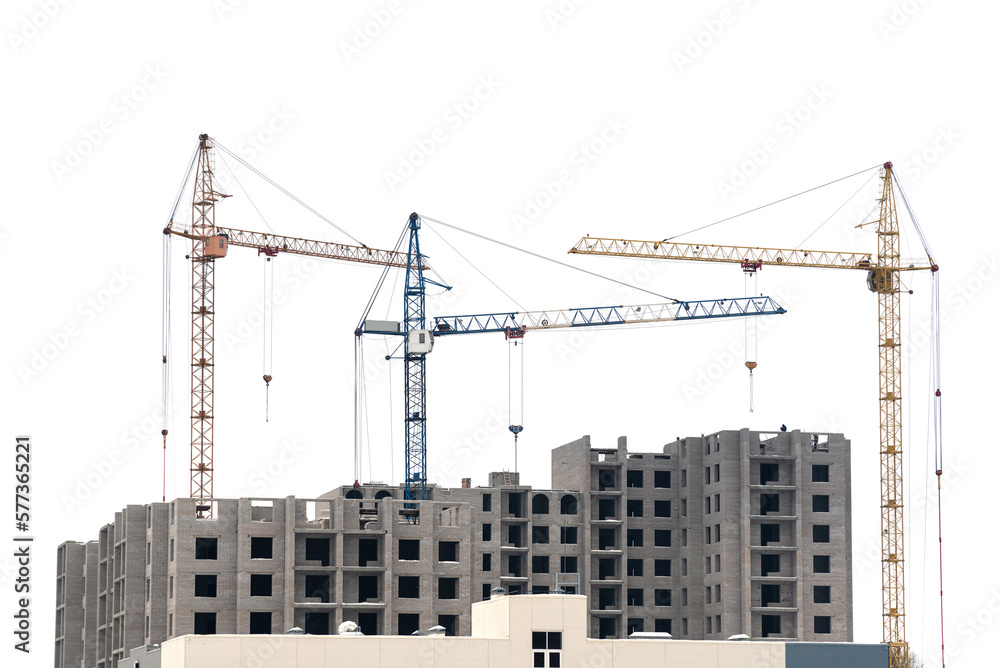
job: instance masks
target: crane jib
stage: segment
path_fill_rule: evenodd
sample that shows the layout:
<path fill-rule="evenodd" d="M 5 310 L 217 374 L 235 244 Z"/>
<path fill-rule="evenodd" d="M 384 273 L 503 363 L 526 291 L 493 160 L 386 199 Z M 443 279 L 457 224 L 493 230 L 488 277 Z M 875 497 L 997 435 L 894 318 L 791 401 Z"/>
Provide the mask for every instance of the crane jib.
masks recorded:
<path fill-rule="evenodd" d="M 435 337 L 455 334 L 517 331 L 637 324 L 732 317 L 746 317 L 783 314 L 787 311 L 768 296 L 746 298 L 692 301 L 645 305 L 590 307 L 528 312 L 511 312 L 487 314 L 473 314 L 435 317 L 431 330 Z M 390 335 L 401 335 L 405 333 L 403 328 L 393 321 L 367 320 L 359 333 Z"/>

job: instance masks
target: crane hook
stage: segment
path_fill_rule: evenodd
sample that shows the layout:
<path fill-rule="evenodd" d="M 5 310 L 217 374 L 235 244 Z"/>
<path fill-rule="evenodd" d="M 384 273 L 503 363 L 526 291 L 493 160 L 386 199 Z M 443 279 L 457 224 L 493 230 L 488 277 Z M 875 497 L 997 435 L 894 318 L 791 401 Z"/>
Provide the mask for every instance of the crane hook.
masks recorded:
<path fill-rule="evenodd" d="M 268 374 L 263 374 L 263 380 L 265 381 L 266 387 L 265 415 L 265 421 L 269 423 L 269 385 L 272 379 L 272 376 Z"/>

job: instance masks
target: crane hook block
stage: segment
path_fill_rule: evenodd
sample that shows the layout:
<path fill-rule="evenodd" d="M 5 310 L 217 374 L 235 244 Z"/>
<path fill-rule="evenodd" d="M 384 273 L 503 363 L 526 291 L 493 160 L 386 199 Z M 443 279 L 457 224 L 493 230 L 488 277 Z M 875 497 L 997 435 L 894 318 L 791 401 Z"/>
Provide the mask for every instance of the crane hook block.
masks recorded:
<path fill-rule="evenodd" d="M 752 374 L 753 370 L 757 367 L 757 363 L 753 361 L 747 361 L 744 365 L 749 369 L 751 374 Z"/>
<path fill-rule="evenodd" d="M 272 380 L 272 376 L 270 375 L 266 375 L 266 373 L 263 377 L 265 384 L 269 386 L 269 384 Z"/>
<path fill-rule="evenodd" d="M 523 431 L 523 426 L 519 425 L 510 425 L 509 430 L 516 436 Z"/>

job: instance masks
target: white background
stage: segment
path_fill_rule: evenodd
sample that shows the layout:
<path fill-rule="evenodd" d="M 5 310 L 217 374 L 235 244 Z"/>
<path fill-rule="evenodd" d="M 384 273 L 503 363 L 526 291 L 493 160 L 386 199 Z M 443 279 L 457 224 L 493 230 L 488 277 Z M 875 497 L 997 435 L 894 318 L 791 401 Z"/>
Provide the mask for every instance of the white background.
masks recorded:
<path fill-rule="evenodd" d="M 90 540 L 123 506 L 161 500 L 161 233 L 199 133 L 207 132 L 371 247 L 392 248 L 411 210 L 672 297 L 695 299 L 744 296 L 744 278 L 736 267 L 569 256 L 565 252 L 584 234 L 653 240 L 675 235 L 892 159 L 942 270 L 945 433 L 945 626 L 951 665 L 988 665 L 1000 621 L 1000 577 L 993 568 L 992 498 L 998 460 L 993 428 L 998 237 L 990 209 L 996 140 L 996 8 L 986 3 L 855 2 L 575 3 L 366 2 L 326 4 L 297 2 L 65 3 L 7 2 L 3 18 L 4 147 L 0 261 L 4 288 L 2 434 L 10 445 L 17 433 L 33 436 L 32 655 L 15 654 L 5 630 L 5 665 L 51 665 L 56 545 L 65 540 Z M 764 268 L 757 287 L 790 310 L 761 324 L 752 414 L 739 320 L 597 333 L 539 333 L 526 339 L 525 401 L 519 463 L 523 483 L 548 487 L 550 448 L 590 433 L 599 448 L 626 434 L 630 449 L 652 451 L 676 437 L 743 428 L 842 431 L 853 441 L 854 635 L 861 642 L 881 641 L 879 541 L 876 303 L 859 272 Z M 216 496 L 312 496 L 353 481 L 353 331 L 379 275 L 376 267 L 277 257 L 274 360 L 269 422 L 265 422 L 262 358 L 263 259 L 238 247 L 217 265 Z M 514 466 L 508 423 L 508 346 L 499 335 L 442 338 L 428 360 L 429 472 L 446 486 Z M 940 662 L 933 464 L 927 463 L 929 280 L 908 277 L 904 311 L 908 521 L 907 628 L 912 647 L 932 666 Z M 875 251 L 873 228 L 854 228 L 873 205 L 878 181 L 866 174 L 680 239 L 794 248 L 825 221 L 806 248 Z M 437 227 L 443 237 L 526 309 L 655 302 L 661 299 Z M 380 339 L 367 341 L 369 425 L 361 479 L 399 483 L 402 476 L 400 362 L 386 370 Z M 172 414 L 166 498 L 187 495 L 189 270 L 182 241 L 173 243 Z M 348 238 L 267 189 L 244 168 L 237 174 L 266 223 L 231 179 L 216 214 L 219 225 L 346 242 Z M 426 228 L 423 248 L 452 291 L 428 301 L 431 314 L 479 313 L 519 308 Z M 391 277 L 372 314 L 399 319 L 401 305 Z M 14 562 L 3 549 L 4 618 L 11 627 Z M 923 252 L 902 205 L 903 255 L 919 257 Z M 568 183 L 553 198 L 546 189 L 565 169 Z M 176 220 L 190 218 L 190 195 L 185 193 Z"/>

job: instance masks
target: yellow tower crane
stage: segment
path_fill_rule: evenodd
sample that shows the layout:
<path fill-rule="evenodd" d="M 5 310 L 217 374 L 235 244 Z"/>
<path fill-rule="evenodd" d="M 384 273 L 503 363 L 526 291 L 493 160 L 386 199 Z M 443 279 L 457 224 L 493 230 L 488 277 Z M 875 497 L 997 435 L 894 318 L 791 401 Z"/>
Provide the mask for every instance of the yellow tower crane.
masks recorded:
<path fill-rule="evenodd" d="M 177 235 L 191 240 L 192 292 L 191 369 L 191 429 L 190 498 L 205 500 L 196 507 L 200 517 L 211 518 L 214 481 L 214 391 L 215 361 L 214 348 L 215 294 L 215 262 L 227 254 L 228 246 L 248 247 L 272 257 L 280 252 L 345 261 L 403 268 L 407 268 L 407 254 L 399 252 L 220 227 L 215 224 L 215 204 L 227 196 L 216 187 L 214 164 L 214 140 L 205 133 L 199 136 L 196 161 L 192 162 L 195 172 L 191 229 L 187 230 L 175 227 L 172 219 L 164 229 L 164 235 Z M 163 432 L 165 448 L 167 432 L 165 428 Z M 168 363 L 165 353 L 163 363 Z"/>
<path fill-rule="evenodd" d="M 938 266 L 928 254 L 928 260 L 901 265 L 898 222 L 892 179 L 892 162 L 886 162 L 883 166 L 879 219 L 861 225 L 877 223 L 877 249 L 875 254 L 865 253 L 693 244 L 583 237 L 569 252 L 580 254 L 695 261 L 782 266 L 861 270 L 866 272 L 868 288 L 879 296 L 878 340 L 880 428 L 883 627 L 883 639 L 890 647 L 891 668 L 909 668 L 908 647 L 905 636 L 904 582 L 903 443 L 901 376 L 900 272 L 926 270 L 937 272 Z"/>

